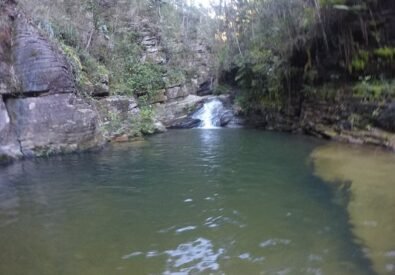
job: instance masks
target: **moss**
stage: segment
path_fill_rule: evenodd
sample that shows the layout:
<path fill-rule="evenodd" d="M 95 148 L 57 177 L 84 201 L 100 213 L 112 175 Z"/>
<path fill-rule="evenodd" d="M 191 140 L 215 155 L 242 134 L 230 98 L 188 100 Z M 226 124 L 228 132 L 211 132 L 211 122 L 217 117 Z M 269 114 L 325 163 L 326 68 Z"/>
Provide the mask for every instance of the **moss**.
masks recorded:
<path fill-rule="evenodd" d="M 75 49 L 63 43 L 60 43 L 61 48 L 71 64 L 73 68 L 75 76 L 76 76 L 77 80 L 77 82 L 80 77 L 83 69 L 83 67 L 78 54 Z"/>
<path fill-rule="evenodd" d="M 386 60 L 393 60 L 395 56 L 395 47 L 384 47 L 374 50 L 375 57 L 376 56 L 382 58 Z"/>
<path fill-rule="evenodd" d="M 353 88 L 353 92 L 354 96 L 355 96 L 367 99 L 375 100 L 384 99 L 386 98 L 395 96 L 395 83 L 392 81 L 376 81 L 378 80 L 369 81 L 363 80 L 365 81 L 358 82 Z"/>
<path fill-rule="evenodd" d="M 368 51 L 363 50 L 359 50 L 357 54 L 352 59 L 350 71 L 363 71 L 365 70 L 370 58 L 370 55 Z"/>
<path fill-rule="evenodd" d="M 164 80 L 166 87 L 173 87 L 185 83 L 186 79 L 185 73 L 182 71 L 178 69 L 171 69 L 169 70 L 168 70 L 164 78 Z"/>
<path fill-rule="evenodd" d="M 155 132 L 155 124 L 154 117 L 155 115 L 153 110 L 151 106 L 145 106 L 140 109 L 140 113 L 137 117 L 133 118 L 132 125 L 134 125 L 134 131 L 139 132 L 146 135 L 154 134 Z"/>

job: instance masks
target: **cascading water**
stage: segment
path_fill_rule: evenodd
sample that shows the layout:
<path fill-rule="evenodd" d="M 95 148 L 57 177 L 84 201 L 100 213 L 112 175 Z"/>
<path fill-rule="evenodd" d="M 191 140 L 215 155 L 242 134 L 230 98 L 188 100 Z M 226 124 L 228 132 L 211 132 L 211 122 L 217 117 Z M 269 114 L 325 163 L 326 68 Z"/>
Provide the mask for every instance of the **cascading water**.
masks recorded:
<path fill-rule="evenodd" d="M 216 99 L 210 101 L 205 103 L 203 107 L 196 112 L 193 116 L 194 119 L 198 119 L 201 120 L 201 124 L 200 124 L 199 128 L 210 129 L 214 129 L 220 127 L 221 127 L 221 118 L 226 110 L 223 104 L 220 100 Z"/>

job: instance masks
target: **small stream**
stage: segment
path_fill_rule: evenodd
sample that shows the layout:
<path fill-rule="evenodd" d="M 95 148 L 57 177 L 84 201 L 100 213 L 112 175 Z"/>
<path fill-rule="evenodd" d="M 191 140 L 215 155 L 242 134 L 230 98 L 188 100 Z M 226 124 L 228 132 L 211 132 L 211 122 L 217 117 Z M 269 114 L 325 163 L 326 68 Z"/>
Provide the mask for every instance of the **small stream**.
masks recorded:
<path fill-rule="evenodd" d="M 319 149 L 327 143 L 312 138 L 240 129 L 194 129 L 170 131 L 164 134 L 151 137 L 145 142 L 119 144 L 100 152 L 53 157 L 18 162 L 0 169 L 0 274 L 24 275 L 67 274 L 79 275 L 122 274 L 342 274 L 393 274 L 395 243 L 394 233 L 382 227 L 380 239 L 386 242 L 373 256 L 366 251 L 367 243 L 355 226 L 362 216 L 355 216 L 354 206 L 375 210 L 377 216 L 388 215 L 390 211 L 378 207 L 370 208 L 370 200 L 360 200 L 350 205 L 350 189 L 337 189 L 331 183 L 332 179 L 317 175 L 310 157 L 313 150 L 317 160 Z M 393 178 L 384 175 L 378 180 L 393 184 Z M 379 228 L 387 225 L 375 224 L 369 223 Z"/>

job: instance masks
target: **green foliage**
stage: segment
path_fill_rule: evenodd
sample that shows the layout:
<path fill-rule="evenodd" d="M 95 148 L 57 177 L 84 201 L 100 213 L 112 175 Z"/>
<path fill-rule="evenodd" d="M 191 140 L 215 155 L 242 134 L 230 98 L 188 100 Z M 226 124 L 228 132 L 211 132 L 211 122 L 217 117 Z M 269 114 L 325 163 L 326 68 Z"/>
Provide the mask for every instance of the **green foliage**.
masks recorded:
<path fill-rule="evenodd" d="M 80 82 L 82 77 L 83 71 L 83 67 L 79 57 L 78 54 L 75 49 L 61 42 L 60 41 L 60 46 L 67 58 L 72 66 L 74 75 L 75 75 L 77 82 Z"/>
<path fill-rule="evenodd" d="M 393 81 L 373 80 L 366 79 L 357 83 L 353 88 L 354 95 L 368 100 L 383 100 L 389 97 L 394 97 L 395 95 L 395 82 Z"/>
<path fill-rule="evenodd" d="M 393 60 L 395 56 L 395 47 L 382 47 L 375 50 L 374 53 L 377 57 L 382 58 L 386 60 Z"/>
<path fill-rule="evenodd" d="M 185 83 L 186 79 L 185 73 L 181 70 L 177 69 L 169 69 L 166 74 L 164 78 L 164 80 L 166 87 L 173 87 Z"/>
<path fill-rule="evenodd" d="M 149 63 L 137 63 L 131 62 L 126 64 L 124 78 L 124 82 L 127 87 L 135 94 L 146 94 L 150 95 L 163 88 L 164 88 L 165 84 L 163 80 L 163 72 L 161 67 L 157 65 Z"/>
<path fill-rule="evenodd" d="M 350 72 L 354 71 L 361 72 L 359 71 L 364 71 L 369 61 L 370 55 L 368 51 L 363 50 L 359 50 L 355 56 L 353 58 L 351 63 L 351 67 L 349 68 Z"/>
<path fill-rule="evenodd" d="M 143 134 L 151 134 L 155 133 L 155 123 L 154 118 L 155 114 L 152 107 L 150 106 L 143 106 L 140 110 L 140 111 L 139 115 L 133 118 L 132 125 L 134 125 L 135 130 L 142 133 Z"/>
<path fill-rule="evenodd" d="M 214 94 L 217 95 L 228 94 L 231 89 L 233 88 L 228 85 L 224 84 L 220 84 L 216 86 L 214 90 Z"/>

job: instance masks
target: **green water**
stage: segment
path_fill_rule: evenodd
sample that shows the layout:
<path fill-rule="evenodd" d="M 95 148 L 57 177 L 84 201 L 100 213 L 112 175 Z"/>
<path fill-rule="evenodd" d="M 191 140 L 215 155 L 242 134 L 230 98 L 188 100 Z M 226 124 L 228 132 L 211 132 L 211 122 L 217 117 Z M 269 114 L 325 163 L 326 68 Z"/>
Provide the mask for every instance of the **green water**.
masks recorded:
<path fill-rule="evenodd" d="M 354 234 L 346 206 L 332 187 L 314 174 L 309 155 L 324 142 L 309 138 L 247 130 L 230 130 L 201 130 L 173 131 L 149 138 L 147 142 L 115 145 L 100 152 L 24 161 L 0 169 L 0 274 L 9 275 L 82 274 L 86 275 L 117 274 L 374 274 L 372 261 L 364 255 L 361 243 Z"/>

